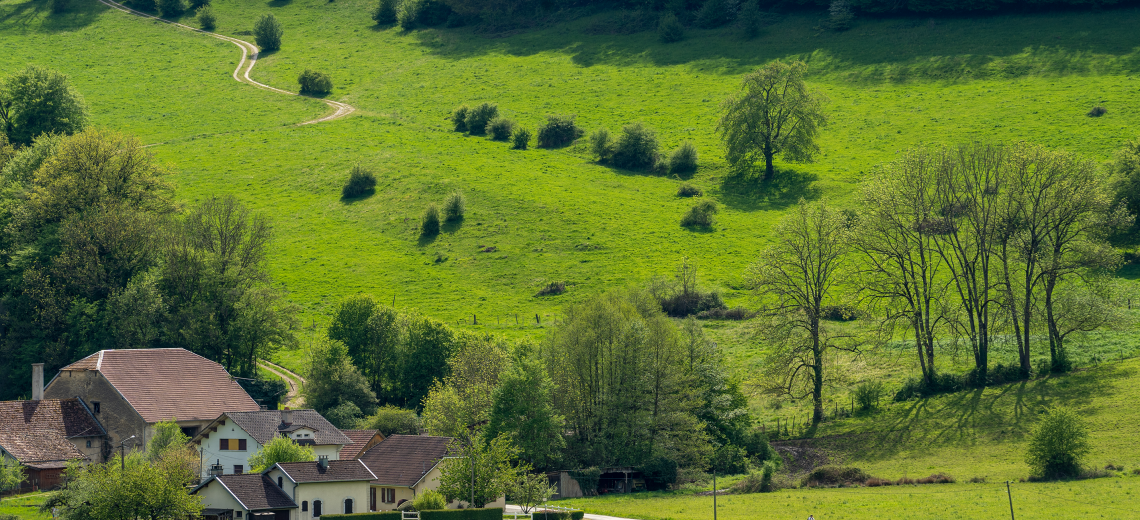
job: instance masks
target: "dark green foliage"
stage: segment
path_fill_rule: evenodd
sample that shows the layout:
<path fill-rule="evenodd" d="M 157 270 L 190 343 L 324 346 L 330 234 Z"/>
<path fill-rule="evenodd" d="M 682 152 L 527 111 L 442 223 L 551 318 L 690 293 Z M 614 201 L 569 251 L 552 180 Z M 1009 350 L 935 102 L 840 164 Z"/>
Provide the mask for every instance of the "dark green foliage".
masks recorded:
<path fill-rule="evenodd" d="M 733 13 L 728 4 L 728 0 L 706 0 L 697 15 L 696 21 L 698 26 L 708 29 L 719 27 L 726 24 L 732 20 Z"/>
<path fill-rule="evenodd" d="M 431 237 L 439 234 L 440 230 L 440 215 L 438 209 L 435 204 L 429 204 L 422 215 L 421 222 L 421 236 L 427 237 Z"/>
<path fill-rule="evenodd" d="M 402 520 L 402 512 L 398 511 L 386 511 L 382 512 L 371 512 L 348 514 L 324 514 L 320 517 L 335 520 L 341 519 L 346 520 Z"/>
<path fill-rule="evenodd" d="M 441 510 L 421 511 L 419 514 L 421 520 L 502 520 L 503 508 L 471 508 L 469 509 L 447 509 Z"/>
<path fill-rule="evenodd" d="M 55 70 L 29 65 L 3 79 L 0 85 L 0 129 L 6 134 L 10 142 L 17 145 L 29 145 L 39 134 L 52 133 L 72 134 L 81 131 L 85 126 L 88 118 L 86 105 L 81 95 L 72 87 L 69 77 Z"/>
<path fill-rule="evenodd" d="M 894 401 L 902 401 L 944 393 L 950 393 L 960 391 L 966 388 L 965 378 L 959 375 L 946 373 L 936 373 L 931 379 L 931 383 L 927 383 L 922 379 L 909 378 L 894 396 Z"/>
<path fill-rule="evenodd" d="M 869 479 L 874 478 L 861 469 L 852 467 L 824 466 L 815 469 L 802 479 L 802 485 L 805 487 L 833 487 L 843 485 L 850 485 L 861 484 Z"/>
<path fill-rule="evenodd" d="M 1081 461 L 1091 450 L 1088 440 L 1088 428 L 1077 413 L 1067 408 L 1054 408 L 1046 413 L 1034 430 L 1030 439 L 1026 457 L 1026 461 L 1036 476 L 1048 479 L 1074 477 L 1081 475 Z"/>
<path fill-rule="evenodd" d="M 421 431 L 421 420 L 414 410 L 406 409 L 390 405 L 386 405 L 379 408 L 376 413 L 363 419 L 358 426 L 364 429 L 373 429 L 377 430 L 386 437 L 392 435 L 418 435 Z"/>
<path fill-rule="evenodd" d="M 515 127 L 515 122 L 510 119 L 498 117 L 491 121 L 486 125 L 485 132 L 492 140 L 501 141 L 506 141 L 510 139 Z"/>
<path fill-rule="evenodd" d="M 164 17 L 175 17 L 181 15 L 186 9 L 185 0 L 157 0 L 157 7 Z"/>
<path fill-rule="evenodd" d="M 861 384 L 854 390 L 854 399 L 860 410 L 865 412 L 870 411 L 878 407 L 880 399 L 884 396 L 885 392 L 882 382 L 876 381 L 869 381 Z"/>
<path fill-rule="evenodd" d="M 71 10 L 72 0 L 51 0 L 51 9 L 52 13 L 56 14 L 60 14 Z"/>
<path fill-rule="evenodd" d="M 1099 117 L 1107 113 L 1107 111 L 1104 107 L 1100 106 L 1096 106 L 1090 110 L 1087 114 L 1090 117 Z"/>
<path fill-rule="evenodd" d="M 279 50 L 283 33 L 283 29 L 280 23 L 273 14 L 265 14 L 260 17 L 255 24 L 253 30 L 256 44 L 264 51 L 272 51 Z"/>
<path fill-rule="evenodd" d="M 623 127 L 622 133 L 616 141 L 613 148 L 612 161 L 615 166 L 630 169 L 642 169 L 654 167 L 658 160 L 658 142 L 654 131 L 638 122 Z"/>
<path fill-rule="evenodd" d="M 243 389 L 256 401 L 264 405 L 271 410 L 277 409 L 280 399 L 288 392 L 288 386 L 284 381 L 277 379 L 251 379 L 244 378 L 236 380 Z"/>
<path fill-rule="evenodd" d="M 539 148 L 557 148 L 567 146 L 583 135 L 584 131 L 575 124 L 575 115 L 564 116 L 556 115 L 548 115 L 546 124 L 540 127 L 537 136 L 537 143 Z"/>
<path fill-rule="evenodd" d="M 1116 152 L 1112 167 L 1112 171 L 1114 178 L 1114 189 L 1116 196 L 1115 204 L 1124 204 L 1130 214 L 1140 215 L 1140 138 L 1124 142 L 1124 146 Z M 1134 242 L 1136 236 L 1140 235 L 1140 227 L 1134 222 L 1132 226 L 1122 233 Z"/>
<path fill-rule="evenodd" d="M 668 162 L 670 173 L 689 173 L 697 170 L 698 160 L 698 154 L 694 145 L 689 141 L 685 141 L 675 150 L 670 154 Z"/>
<path fill-rule="evenodd" d="M 424 0 L 418 10 L 416 20 L 418 24 L 430 27 L 441 25 L 447 22 L 452 12 L 450 7 L 445 2 L 434 0 Z"/>
<path fill-rule="evenodd" d="M 676 482 L 678 466 L 676 462 L 666 457 L 657 456 L 652 458 L 638 468 L 642 472 L 646 485 L 647 489 L 652 491 L 666 489 L 671 485 Z"/>
<path fill-rule="evenodd" d="M 450 119 L 454 126 L 455 131 L 463 132 L 467 131 L 467 126 L 466 121 L 468 113 L 470 110 L 469 106 L 463 105 L 454 110 Z"/>
<path fill-rule="evenodd" d="M 681 184 L 678 188 L 677 195 L 679 197 L 694 197 L 701 196 L 703 193 L 701 189 L 690 184 Z"/>
<path fill-rule="evenodd" d="M 306 405 L 311 407 L 339 428 L 345 429 L 355 427 L 361 417 L 375 412 L 377 405 L 375 393 L 370 389 L 368 381 L 353 364 L 347 347 L 341 341 L 325 340 L 311 347 L 311 359 L 302 391 Z"/>
<path fill-rule="evenodd" d="M 351 169 L 349 177 L 342 189 L 342 197 L 347 199 L 359 197 L 373 193 L 376 183 L 375 175 L 369 170 L 357 164 Z"/>
<path fill-rule="evenodd" d="M 534 512 L 533 518 L 537 520 L 582 520 L 584 517 L 584 511 L 555 511 L 545 510 L 540 506 Z"/>
<path fill-rule="evenodd" d="M 502 434 L 510 434 L 520 451 L 519 457 L 537 469 L 553 468 L 560 457 L 560 451 L 566 445 L 562 434 L 565 422 L 554 406 L 554 398 L 557 390 L 536 349 L 530 343 L 521 343 L 512 353 L 512 364 L 500 375 L 499 384 L 495 391 L 485 438 L 495 438 Z"/>
<path fill-rule="evenodd" d="M 851 4 L 846 0 L 832 0 L 829 9 L 828 28 L 837 31 L 843 31 L 850 28 L 854 18 Z"/>
<path fill-rule="evenodd" d="M 713 201 L 709 200 L 705 200 L 693 206 L 681 219 L 681 225 L 685 227 L 711 227 L 714 223 L 714 217 L 718 212 L 717 204 Z"/>
<path fill-rule="evenodd" d="M 189 0 L 189 8 L 196 11 L 201 8 L 211 5 L 211 0 Z"/>
<path fill-rule="evenodd" d="M 446 221 L 451 222 L 462 220 L 465 214 L 465 199 L 460 192 L 454 192 L 449 196 L 444 205 L 444 216 Z"/>
<path fill-rule="evenodd" d="M 397 12 L 398 0 L 379 0 L 377 7 L 372 11 L 372 18 L 377 24 L 386 25 L 392 24 L 397 22 Z"/>
<path fill-rule="evenodd" d="M 512 149 L 524 150 L 528 148 L 529 142 L 531 138 L 531 133 L 527 128 L 518 127 L 511 136 Z"/>
<path fill-rule="evenodd" d="M 197 19 L 202 29 L 206 31 L 213 31 L 216 27 L 217 18 L 211 6 L 206 5 L 197 9 Z"/>
<path fill-rule="evenodd" d="M 735 475 L 744 473 L 748 471 L 748 459 L 746 451 L 741 447 L 730 444 L 721 446 L 714 451 L 713 456 L 710 462 L 710 470 L 722 475 L 729 474 Z"/>
<path fill-rule="evenodd" d="M 327 94 L 332 91 L 333 85 L 331 79 L 327 74 L 309 69 L 305 69 L 301 74 L 298 79 L 301 94 L 316 95 L 318 96 Z"/>
<path fill-rule="evenodd" d="M 397 19 L 397 23 L 401 29 L 410 30 L 414 28 L 418 21 L 420 10 L 423 4 L 423 0 L 400 0 L 396 9 Z"/>
<path fill-rule="evenodd" d="M 596 467 L 592 467 L 584 469 L 570 472 L 570 476 L 578 483 L 580 488 L 585 496 L 593 496 L 597 495 L 599 481 L 602 473 L 600 469 Z"/>
<path fill-rule="evenodd" d="M 737 24 L 741 34 L 744 39 L 752 39 L 758 37 L 763 27 L 763 17 L 758 4 L 757 0 L 746 0 L 737 17 Z"/>
<path fill-rule="evenodd" d="M 127 3 L 136 9 L 143 11 L 152 12 L 156 10 L 157 8 L 155 0 L 129 0 Z"/>
<path fill-rule="evenodd" d="M 486 102 L 468 110 L 465 115 L 465 126 L 468 132 L 473 135 L 483 135 L 487 129 L 488 123 L 498 117 L 498 109 L 496 104 Z"/>
<path fill-rule="evenodd" d="M 759 470 L 750 472 L 747 476 L 736 483 L 730 488 L 733 492 L 745 494 L 752 493 L 770 492 L 775 490 L 773 483 L 773 477 L 779 465 L 769 460 L 763 464 Z"/>
<path fill-rule="evenodd" d="M 659 40 L 664 43 L 673 43 L 678 42 L 684 39 L 684 28 L 676 15 L 670 12 L 662 16 L 659 22 L 657 31 Z"/>
<path fill-rule="evenodd" d="M 591 152 L 597 157 L 599 161 L 605 161 L 609 160 L 613 153 L 613 140 L 609 130 L 603 127 L 598 129 L 589 136 L 590 148 Z"/>
<path fill-rule="evenodd" d="M 558 295 L 565 292 L 565 282 L 550 282 L 536 293 L 536 296 Z"/>

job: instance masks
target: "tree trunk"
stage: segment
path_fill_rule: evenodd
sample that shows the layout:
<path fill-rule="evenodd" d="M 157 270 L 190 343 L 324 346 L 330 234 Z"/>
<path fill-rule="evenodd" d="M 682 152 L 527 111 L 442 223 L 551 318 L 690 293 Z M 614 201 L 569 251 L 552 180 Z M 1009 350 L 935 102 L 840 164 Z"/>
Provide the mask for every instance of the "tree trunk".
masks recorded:
<path fill-rule="evenodd" d="M 823 385 L 823 370 L 824 354 L 820 340 L 819 318 L 812 318 L 812 330 L 813 352 L 814 356 L 813 365 L 813 410 L 812 425 L 816 427 L 823 419 L 822 389 Z"/>
<path fill-rule="evenodd" d="M 765 171 L 763 179 L 766 183 L 774 179 L 774 166 L 773 161 L 774 157 L 774 153 L 767 151 L 764 153 L 765 161 Z"/>

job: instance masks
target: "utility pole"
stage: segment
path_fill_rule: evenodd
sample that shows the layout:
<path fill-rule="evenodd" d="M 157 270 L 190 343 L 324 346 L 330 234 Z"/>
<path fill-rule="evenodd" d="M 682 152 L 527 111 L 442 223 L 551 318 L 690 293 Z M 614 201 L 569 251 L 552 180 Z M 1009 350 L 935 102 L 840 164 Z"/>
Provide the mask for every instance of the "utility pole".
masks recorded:
<path fill-rule="evenodd" d="M 1015 520 L 1014 515 L 1014 511 L 1012 501 L 1012 497 L 1010 487 L 1010 481 L 1007 480 L 1006 485 L 1007 483 L 1007 495 L 1009 499 L 1011 518 L 1011 520 Z"/>

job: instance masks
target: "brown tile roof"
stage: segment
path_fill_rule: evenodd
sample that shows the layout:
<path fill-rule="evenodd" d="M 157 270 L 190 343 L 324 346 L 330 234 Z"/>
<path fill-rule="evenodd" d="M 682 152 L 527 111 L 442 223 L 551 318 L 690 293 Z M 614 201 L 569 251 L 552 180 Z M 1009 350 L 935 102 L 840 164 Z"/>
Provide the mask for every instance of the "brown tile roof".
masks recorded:
<path fill-rule="evenodd" d="M 228 411 L 258 411 L 260 407 L 230 376 L 220 364 L 180 348 L 164 349 L 143 349 L 103 350 L 65 367 L 60 370 L 97 370 L 113 385 L 145 420 L 150 423 L 176 418 L 180 420 L 211 420 Z"/>
<path fill-rule="evenodd" d="M 286 428 L 282 428 L 281 411 L 275 410 L 244 412 L 227 412 L 226 415 L 236 424 L 252 436 L 258 443 L 265 445 L 281 431 L 294 431 L 298 428 L 305 427 L 314 430 L 313 440 L 316 445 L 343 445 L 352 442 L 349 438 L 317 412 L 310 409 L 292 410 L 291 424 Z"/>
<path fill-rule="evenodd" d="M 447 454 L 449 445 L 452 439 L 448 437 L 409 435 L 391 435 L 359 457 L 377 477 L 372 483 L 379 485 L 410 487 L 414 485 L 436 465 Z"/>
<path fill-rule="evenodd" d="M 197 487 L 190 493 L 195 494 L 201 489 L 216 481 L 221 484 L 247 509 L 252 511 L 270 509 L 277 509 L 296 508 L 297 506 L 284 491 L 271 481 L 267 475 L 256 473 L 254 474 L 230 475 L 224 475 L 213 477 Z"/>
<path fill-rule="evenodd" d="M 375 476 L 360 460 L 333 460 L 328 462 L 327 468 L 321 469 L 318 462 L 303 462 L 279 463 L 275 465 L 282 470 L 296 483 L 374 480 Z"/>
<path fill-rule="evenodd" d="M 341 430 L 342 433 L 350 439 L 351 443 L 346 445 L 339 451 L 338 458 L 342 460 L 349 460 L 354 459 L 363 453 L 364 448 L 375 436 L 379 434 L 379 430 Z"/>
<path fill-rule="evenodd" d="M 23 464 L 87 458 L 69 439 L 105 436 L 104 430 L 78 398 L 66 399 L 49 399 L 37 401 L 10 401 L 0 402 L 0 447 L 15 457 Z"/>

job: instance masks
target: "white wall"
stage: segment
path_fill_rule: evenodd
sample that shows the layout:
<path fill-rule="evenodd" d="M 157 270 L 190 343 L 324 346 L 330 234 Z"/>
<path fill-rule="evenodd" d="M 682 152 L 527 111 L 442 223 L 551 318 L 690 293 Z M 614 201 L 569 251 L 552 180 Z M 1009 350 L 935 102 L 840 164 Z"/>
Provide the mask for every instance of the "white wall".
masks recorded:
<path fill-rule="evenodd" d="M 209 467 L 220 460 L 224 470 L 222 474 L 233 474 L 234 465 L 239 464 L 243 466 L 245 474 L 251 471 L 248 461 L 249 456 L 261 448 L 260 444 L 241 428 L 237 426 L 233 421 L 227 420 L 225 425 L 220 426 L 216 432 L 209 432 L 209 437 L 202 440 L 198 448 L 201 455 L 201 476 L 206 478 Z M 222 438 L 229 439 L 246 439 L 246 451 L 219 450 L 220 442 Z"/>
<path fill-rule="evenodd" d="M 267 473 L 273 483 L 277 483 L 280 476 L 282 480 L 282 488 L 294 501 L 298 505 L 297 514 L 297 520 L 313 520 L 313 502 L 321 499 L 323 509 L 321 514 L 340 514 L 344 512 L 344 501 L 347 497 L 353 499 L 353 513 L 369 512 L 369 481 L 301 483 L 295 486 L 280 470 L 276 468 Z M 307 511 L 302 511 L 302 502 L 307 502 Z"/>
<path fill-rule="evenodd" d="M 230 494 L 220 482 L 215 479 L 211 481 L 204 487 L 195 494 L 200 497 L 203 508 L 211 508 L 230 509 L 243 512 L 243 520 L 247 519 L 249 515 L 249 511 L 243 508 L 239 502 Z"/>

